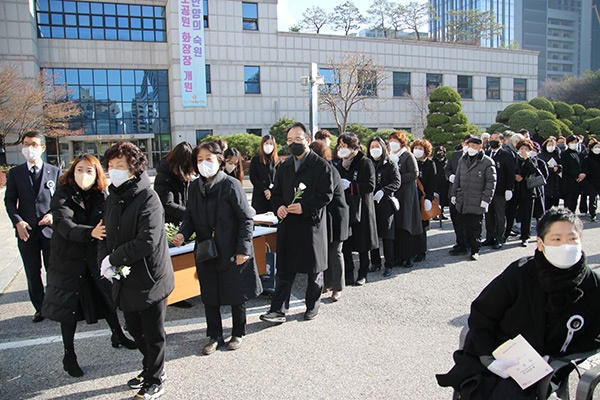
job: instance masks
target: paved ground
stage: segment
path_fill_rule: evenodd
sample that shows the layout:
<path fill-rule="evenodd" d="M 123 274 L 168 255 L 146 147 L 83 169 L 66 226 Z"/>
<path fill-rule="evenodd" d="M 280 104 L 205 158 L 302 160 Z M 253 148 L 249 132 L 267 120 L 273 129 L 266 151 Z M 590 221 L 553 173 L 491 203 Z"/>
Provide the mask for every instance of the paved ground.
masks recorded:
<path fill-rule="evenodd" d="M 486 284 L 512 261 L 533 252 L 533 243 L 522 249 L 515 240 L 500 251 L 485 250 L 478 262 L 470 262 L 462 257 L 451 257 L 446 254 L 454 239 L 450 223 L 445 221 L 441 229 L 436 221 L 430 233 L 430 249 L 426 261 L 409 270 L 395 270 L 391 278 L 383 278 L 380 273 L 370 274 L 367 286 L 346 288 L 339 303 L 325 299 L 319 315 L 313 322 L 302 321 L 303 301 L 293 301 L 288 323 L 278 326 L 271 326 L 259 320 L 258 315 L 268 308 L 268 298 L 262 297 L 249 303 L 249 332 L 240 350 L 234 352 L 220 351 L 210 356 L 200 356 L 200 349 L 205 340 L 205 326 L 203 308 L 198 298 L 192 300 L 195 306 L 189 310 L 169 307 L 167 315 L 168 333 L 166 399 L 449 399 L 452 391 L 436 386 L 434 374 L 447 371 L 452 365 L 451 355 L 457 345 L 459 331 L 466 321 L 470 303 Z M 94 325 L 81 324 L 78 328 L 76 348 L 80 364 L 86 374 L 83 378 L 71 378 L 61 368 L 62 349 L 58 323 L 47 320 L 35 325 L 30 321 L 33 309 L 28 300 L 25 280 L 11 227 L 4 210 L 0 208 L 0 291 L 0 399 L 126 399 L 135 395 L 123 384 L 140 370 L 141 358 L 138 352 L 110 346 L 108 326 L 103 321 Z M 598 270 L 600 263 L 600 224 L 585 223 L 584 244 L 591 266 Z M 293 293 L 296 298 L 303 298 L 304 283 L 301 276 Z M 229 318 L 225 323 L 228 330 L 231 323 Z"/>

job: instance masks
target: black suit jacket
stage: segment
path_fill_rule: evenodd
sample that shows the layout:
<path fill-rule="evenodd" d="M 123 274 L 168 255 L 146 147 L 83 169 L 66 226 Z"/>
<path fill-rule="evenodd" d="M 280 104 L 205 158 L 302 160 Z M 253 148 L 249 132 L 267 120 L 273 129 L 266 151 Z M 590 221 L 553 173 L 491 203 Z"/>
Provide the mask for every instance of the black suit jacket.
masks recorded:
<path fill-rule="evenodd" d="M 27 163 L 21 164 L 11 169 L 8 174 L 7 179 L 5 197 L 5 207 L 14 227 L 19 221 L 26 221 L 32 229 L 30 234 L 42 233 L 46 238 L 51 238 L 52 232 L 52 226 L 38 226 L 38 222 L 42 219 L 44 215 L 50 213 L 50 204 L 52 196 L 57 188 L 60 172 L 59 168 L 44 162 L 41 171 L 41 181 L 39 189 L 36 194 L 31 182 Z"/>
<path fill-rule="evenodd" d="M 494 161 L 496 165 L 497 182 L 496 187 L 495 196 L 504 196 L 506 190 L 514 190 L 515 186 L 515 181 L 516 161 L 512 154 L 500 147 L 494 157 L 491 156 L 492 150 L 486 151 L 486 155 L 490 156 Z"/>

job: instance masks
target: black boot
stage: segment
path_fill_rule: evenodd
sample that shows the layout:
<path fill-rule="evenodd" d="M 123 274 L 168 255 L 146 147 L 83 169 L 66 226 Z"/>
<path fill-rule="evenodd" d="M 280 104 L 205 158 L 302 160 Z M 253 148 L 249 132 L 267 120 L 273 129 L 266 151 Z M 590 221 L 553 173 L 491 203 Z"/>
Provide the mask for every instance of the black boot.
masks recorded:
<path fill-rule="evenodd" d="M 119 326 L 119 329 L 114 330 L 111 336 L 111 343 L 112 347 L 117 348 L 121 345 L 128 349 L 137 349 L 136 343 L 132 340 L 126 337 L 122 330 L 121 330 Z"/>
<path fill-rule="evenodd" d="M 63 368 L 70 376 L 75 377 L 80 377 L 84 375 L 84 373 L 78 364 L 76 355 L 74 351 L 65 349 L 65 354 L 63 360 Z"/>

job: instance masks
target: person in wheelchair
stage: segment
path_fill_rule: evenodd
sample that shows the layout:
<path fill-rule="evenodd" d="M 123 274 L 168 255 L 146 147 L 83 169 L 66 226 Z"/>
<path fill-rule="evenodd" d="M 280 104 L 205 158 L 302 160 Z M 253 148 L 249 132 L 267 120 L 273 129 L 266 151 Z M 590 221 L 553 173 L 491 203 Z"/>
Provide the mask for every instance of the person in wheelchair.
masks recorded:
<path fill-rule="evenodd" d="M 574 213 L 563 207 L 553 207 L 542 216 L 537 225 L 537 249 L 533 256 L 522 258 L 514 262 L 488 285 L 472 303 L 464 349 L 456 351 L 454 355 L 455 365 L 448 373 L 436 376 L 439 386 L 453 387 L 461 399 L 538 399 L 536 384 L 524 390 L 508 375 L 507 369 L 517 362 L 496 360 L 491 354 L 498 346 L 520 334 L 543 356 L 549 356 L 550 360 L 567 356 L 574 353 L 590 351 L 600 347 L 600 277 L 587 266 L 581 243 L 583 224 Z M 558 370 L 554 379 L 566 378 L 575 366 L 571 366 L 568 371 Z"/>

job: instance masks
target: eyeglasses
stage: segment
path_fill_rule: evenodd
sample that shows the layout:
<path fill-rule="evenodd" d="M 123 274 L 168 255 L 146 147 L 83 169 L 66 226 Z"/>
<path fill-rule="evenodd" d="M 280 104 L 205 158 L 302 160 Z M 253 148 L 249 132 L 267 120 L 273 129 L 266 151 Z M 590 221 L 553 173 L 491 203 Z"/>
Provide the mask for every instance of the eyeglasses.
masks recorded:
<path fill-rule="evenodd" d="M 300 136 L 301 137 L 298 137 L 291 139 L 288 138 L 287 140 L 287 144 L 289 145 L 293 143 L 296 143 L 303 144 L 305 138 Z"/>

